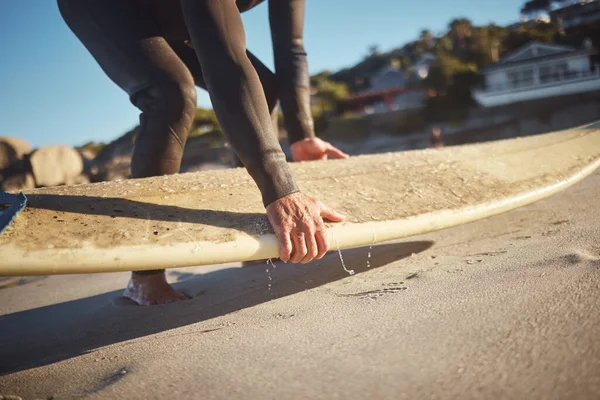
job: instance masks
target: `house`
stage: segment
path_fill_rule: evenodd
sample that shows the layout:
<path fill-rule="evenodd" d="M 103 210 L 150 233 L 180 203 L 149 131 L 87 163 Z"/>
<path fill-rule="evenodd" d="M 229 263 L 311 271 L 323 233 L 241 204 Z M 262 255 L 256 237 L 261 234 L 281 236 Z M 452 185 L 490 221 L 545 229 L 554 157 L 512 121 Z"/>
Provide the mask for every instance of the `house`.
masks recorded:
<path fill-rule="evenodd" d="M 411 74 L 427 75 L 431 63 L 424 58 L 420 64 L 416 65 L 406 74 L 404 70 L 390 66 L 382 69 L 370 79 L 370 85 L 368 89 L 350 96 L 340 104 L 340 112 L 357 112 L 360 114 L 368 114 L 379 113 L 397 110 L 406 110 L 422 108 L 425 100 L 425 91 L 422 89 L 415 89 L 407 87 L 412 76 Z"/>
<path fill-rule="evenodd" d="M 596 22 L 600 21 L 600 1 L 596 0 L 582 0 L 561 8 L 550 11 L 550 18 L 555 24 L 565 30 L 576 28 Z"/>
<path fill-rule="evenodd" d="M 402 88 L 406 86 L 406 78 L 403 70 L 390 66 L 383 69 L 371 78 L 370 85 L 368 91 L 372 92 L 383 91 L 398 88 Z"/>
<path fill-rule="evenodd" d="M 568 46 L 532 42 L 501 59 L 497 63 L 483 69 L 485 84 L 484 88 L 474 90 L 473 95 L 476 101 L 484 107 L 490 107 L 544 98 L 595 91 L 600 90 L 600 67 L 597 63 L 596 52 L 590 48 L 578 49 Z"/>

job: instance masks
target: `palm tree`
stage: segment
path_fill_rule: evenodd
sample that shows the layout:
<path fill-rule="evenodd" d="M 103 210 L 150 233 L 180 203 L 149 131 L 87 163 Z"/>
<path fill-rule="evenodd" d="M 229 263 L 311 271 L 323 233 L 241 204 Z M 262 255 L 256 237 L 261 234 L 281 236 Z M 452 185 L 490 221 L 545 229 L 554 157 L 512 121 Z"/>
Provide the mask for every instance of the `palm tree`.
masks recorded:
<path fill-rule="evenodd" d="M 472 36 L 473 26 L 470 20 L 465 18 L 458 18 L 451 21 L 449 25 L 449 31 L 448 35 L 452 41 L 455 54 L 460 60 L 465 60 L 468 46 L 469 40 Z"/>

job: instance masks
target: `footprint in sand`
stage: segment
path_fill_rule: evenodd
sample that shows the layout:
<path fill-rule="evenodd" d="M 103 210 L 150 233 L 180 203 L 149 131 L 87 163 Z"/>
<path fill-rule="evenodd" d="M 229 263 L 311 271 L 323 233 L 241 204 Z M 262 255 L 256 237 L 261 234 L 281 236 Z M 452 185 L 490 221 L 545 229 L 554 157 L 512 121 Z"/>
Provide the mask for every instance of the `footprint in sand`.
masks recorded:
<path fill-rule="evenodd" d="M 347 297 L 357 297 L 360 299 L 369 299 L 373 300 L 388 294 L 399 293 L 407 290 L 407 286 L 402 286 L 404 282 L 383 283 L 382 286 L 386 286 L 381 289 L 377 289 L 363 292 L 347 294 L 337 294 L 338 296 Z"/>
<path fill-rule="evenodd" d="M 277 313 L 273 316 L 277 319 L 289 319 L 295 316 L 295 314 L 291 313 L 292 314 Z"/>

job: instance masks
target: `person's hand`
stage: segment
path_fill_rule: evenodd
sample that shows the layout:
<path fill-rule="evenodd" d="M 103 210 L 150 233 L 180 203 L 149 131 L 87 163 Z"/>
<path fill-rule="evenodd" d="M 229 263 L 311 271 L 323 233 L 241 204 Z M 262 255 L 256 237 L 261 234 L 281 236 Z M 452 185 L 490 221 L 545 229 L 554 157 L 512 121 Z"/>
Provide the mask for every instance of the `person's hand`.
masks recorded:
<path fill-rule="evenodd" d="M 321 202 L 302 193 L 297 192 L 279 199 L 270 204 L 266 208 L 268 218 L 280 243 L 280 259 L 285 262 L 290 261 L 294 263 L 307 263 L 314 259 L 321 259 L 329 249 L 329 243 L 324 224 L 324 218 L 332 222 L 341 222 L 344 217 Z"/>
<path fill-rule="evenodd" d="M 307 138 L 293 143 L 290 147 L 292 156 L 295 161 L 302 161 L 325 160 L 329 157 L 341 159 L 349 158 L 349 155 L 338 149 L 329 143 L 318 138 Z"/>

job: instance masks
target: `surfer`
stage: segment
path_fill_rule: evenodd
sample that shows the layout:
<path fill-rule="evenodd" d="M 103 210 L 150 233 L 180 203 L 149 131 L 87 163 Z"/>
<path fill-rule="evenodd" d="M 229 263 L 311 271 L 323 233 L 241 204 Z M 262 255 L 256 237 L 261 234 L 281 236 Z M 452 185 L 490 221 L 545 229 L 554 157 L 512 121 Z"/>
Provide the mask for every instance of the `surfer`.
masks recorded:
<path fill-rule="evenodd" d="M 305 263 L 321 257 L 330 249 L 323 221 L 340 222 L 344 217 L 321 202 L 302 193 L 293 178 L 273 126 L 277 116 L 277 106 L 280 101 L 293 159 L 299 161 L 349 157 L 345 153 L 315 136 L 311 113 L 307 56 L 303 46 L 303 32 L 305 0 L 269 0 L 268 6 L 275 65 L 275 74 L 246 49 L 246 40 L 241 14 L 265 0 L 57 0 L 61 14 L 66 23 L 111 80 L 128 94 L 132 103 L 141 110 L 139 131 L 136 136 L 131 165 L 132 178 L 138 178 L 178 173 L 186 141 L 196 110 L 196 86 L 207 89 L 220 124 L 229 142 L 260 190 L 268 218 L 280 242 L 280 260 Z M 124 295 L 143 305 L 167 303 L 187 298 L 167 283 L 164 270 L 133 272 Z"/>

